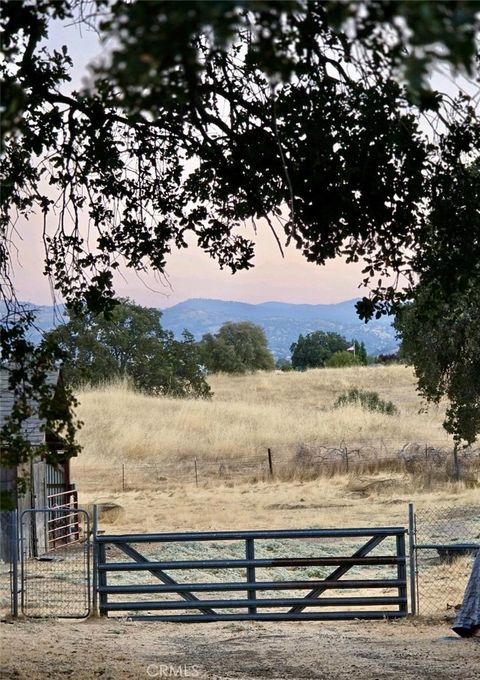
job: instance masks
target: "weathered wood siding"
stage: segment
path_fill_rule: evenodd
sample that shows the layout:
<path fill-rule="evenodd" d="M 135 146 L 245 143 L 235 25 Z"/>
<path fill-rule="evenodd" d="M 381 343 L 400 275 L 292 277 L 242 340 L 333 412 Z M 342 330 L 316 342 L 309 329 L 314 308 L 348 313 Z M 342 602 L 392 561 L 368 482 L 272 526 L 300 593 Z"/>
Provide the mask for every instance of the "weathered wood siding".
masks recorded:
<path fill-rule="evenodd" d="M 9 380 L 10 370 L 8 366 L 2 365 L 0 368 L 0 429 L 4 424 L 11 412 L 14 404 L 14 394 L 9 388 Z M 42 430 L 43 421 L 39 418 L 38 414 L 34 414 L 30 418 L 26 420 L 22 429 L 23 436 L 33 445 L 39 445 L 45 442 L 45 434 Z M 56 385 L 59 377 L 59 370 L 49 372 L 47 379 L 48 384 L 52 385 Z M 32 406 L 35 411 L 35 404 Z"/>
<path fill-rule="evenodd" d="M 38 458 L 32 461 L 31 465 L 18 469 L 0 465 L 0 488 L 13 494 L 16 499 L 19 519 L 24 510 L 34 508 L 44 508 L 48 506 L 49 485 L 60 484 L 65 481 L 65 470 L 61 467 L 57 469 Z M 24 516 L 23 523 L 24 549 L 28 555 L 40 555 L 46 551 L 47 546 L 46 525 L 46 514 L 41 513 Z M 14 394 L 9 388 L 9 378 L 10 368 L 3 364 L 0 368 L 0 428 L 4 425 L 14 405 Z M 11 557 L 11 512 L 0 512 L 0 560 L 9 561 Z M 37 446 L 45 443 L 45 434 L 42 429 L 43 421 L 35 412 L 24 424 L 22 429 L 23 435 L 32 445 Z M 16 496 L 16 477 L 26 471 L 31 480 L 31 484 L 26 494 Z M 48 373 L 48 383 L 56 386 L 59 376 L 59 370 Z"/>

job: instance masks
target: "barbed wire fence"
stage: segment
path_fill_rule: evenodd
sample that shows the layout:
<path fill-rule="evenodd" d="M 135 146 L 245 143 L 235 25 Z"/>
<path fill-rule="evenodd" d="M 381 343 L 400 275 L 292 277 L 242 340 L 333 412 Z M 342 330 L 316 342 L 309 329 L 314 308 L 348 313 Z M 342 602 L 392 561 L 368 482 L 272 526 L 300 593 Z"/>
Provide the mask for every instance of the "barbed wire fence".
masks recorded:
<path fill-rule="evenodd" d="M 194 455 L 140 462 L 125 460 L 100 461 L 91 466 L 78 464 L 74 471 L 82 489 L 89 490 L 105 487 L 105 473 L 107 475 L 109 489 L 119 491 L 160 488 L 171 483 L 191 483 L 198 486 L 210 483 L 260 482 L 269 481 L 307 480 L 341 474 L 405 473 L 413 476 L 424 489 L 433 488 L 437 482 L 454 481 L 452 447 L 444 443 L 425 443 L 411 442 L 401 446 L 384 440 L 375 444 L 350 444 L 343 440 L 337 445 L 327 445 L 316 442 L 301 442 L 295 445 L 279 445 L 263 448 L 244 456 L 218 456 Z M 477 484 L 480 467 L 480 448 L 469 447 L 458 454 L 462 481 L 472 487 Z"/>
<path fill-rule="evenodd" d="M 461 604 L 466 585 L 470 576 L 475 556 L 480 547 L 480 503 L 476 505 L 464 506 L 448 505 L 416 509 L 414 519 L 414 550 L 417 598 L 417 612 L 422 615 L 451 620 L 455 617 Z"/>

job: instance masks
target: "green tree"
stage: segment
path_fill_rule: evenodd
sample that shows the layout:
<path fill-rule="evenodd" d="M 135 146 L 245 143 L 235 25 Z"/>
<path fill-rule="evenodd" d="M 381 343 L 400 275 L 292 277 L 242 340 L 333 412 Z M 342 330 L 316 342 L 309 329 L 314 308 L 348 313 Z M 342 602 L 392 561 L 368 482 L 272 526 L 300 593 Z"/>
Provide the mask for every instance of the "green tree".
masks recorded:
<path fill-rule="evenodd" d="M 417 287 L 415 300 L 403 308 L 397 316 L 395 325 L 401 339 L 401 357 L 414 365 L 421 396 L 436 404 L 446 395 L 450 402 L 446 410 L 445 429 L 454 436 L 456 442 L 473 443 L 480 432 L 480 284 L 476 281 L 462 293 L 447 294 L 434 284 Z M 441 317 L 434 312 L 439 306 L 442 310 Z"/>
<path fill-rule="evenodd" d="M 368 357 L 365 345 L 363 341 L 354 340 L 356 339 L 352 340 L 352 345 L 354 348 L 354 354 L 358 359 L 360 364 L 364 365 L 368 365 Z"/>
<path fill-rule="evenodd" d="M 200 348 L 202 360 L 209 372 L 244 373 L 248 371 L 263 370 L 273 370 L 275 366 L 274 358 L 268 348 L 267 341 L 263 328 L 250 322 L 241 322 L 237 323 L 227 322 L 221 326 L 217 334 L 205 334 L 200 343 Z"/>
<path fill-rule="evenodd" d="M 246 220 L 263 218 L 281 242 L 275 228 L 310 261 L 321 264 L 341 254 L 354 263 L 363 257 L 365 282 L 371 284 L 372 294 L 357 306 L 364 319 L 392 310 L 413 295 L 417 273 L 429 272 L 447 291 L 453 276 L 460 295 L 466 279 L 479 276 L 480 238 L 468 219 L 474 202 L 466 191 L 467 202 L 447 204 L 452 193 L 467 187 L 466 169 L 475 156 L 480 132 L 474 101 L 430 90 L 426 81 L 431 66 L 440 60 L 468 75 L 475 75 L 478 1 L 377 1 L 369 3 L 291 0 L 154 2 L 93 0 L 87 17 L 82 3 L 74 0 L 7 0 L 0 5 L 4 60 L 0 66 L 4 90 L 0 270 L 1 290 L 8 307 L 0 330 L 3 360 L 17 364 L 10 383 L 19 405 L 1 434 L 17 451 L 19 461 L 29 448 L 21 436 L 26 394 L 46 401 L 46 367 L 58 358 L 59 348 L 47 343 L 36 349 L 27 336 L 34 318 L 16 299 L 10 255 L 17 217 L 42 220 L 46 272 L 58 292 L 76 313 L 111 313 L 115 305 L 114 272 L 121 257 L 137 272 L 149 267 L 163 274 L 171 249 L 186 247 L 189 239 L 233 272 L 251 267 L 255 246 L 241 231 Z M 48 43 L 50 28 L 60 20 L 75 25 L 93 20 L 104 43 L 114 45 L 112 55 L 92 72 L 91 87 L 76 93 L 69 85 L 72 62 L 67 46 L 53 50 Z M 422 115 L 433 130 L 429 138 L 423 131 Z M 401 276 L 407 287 L 395 286 Z M 88 237 L 83 227 L 88 214 Z"/>
<path fill-rule="evenodd" d="M 363 364 L 360 357 L 352 352 L 348 351 L 337 351 L 330 356 L 326 361 L 325 366 L 329 368 L 338 368 L 359 365 Z"/>
<path fill-rule="evenodd" d="M 290 346 L 292 367 L 297 370 L 304 370 L 310 368 L 324 367 L 329 358 L 335 353 L 346 351 L 349 345 L 346 339 L 342 336 L 333 332 L 315 331 L 304 336 L 300 334 L 296 343 L 292 343 L 291 348 Z"/>
<path fill-rule="evenodd" d="M 414 365 L 420 392 L 427 400 L 438 403 L 444 395 L 449 399 L 444 426 L 457 442 L 473 443 L 480 432 L 480 251 L 480 161 L 478 157 L 467 165 L 453 179 L 444 170 L 440 174 L 430 222 L 430 251 L 418 255 L 418 282 L 411 296 L 411 302 L 398 312 L 396 327 L 402 339 L 401 355 Z M 464 247 L 466 234 L 473 239 L 472 252 Z"/>
<path fill-rule="evenodd" d="M 79 315 L 72 313 L 68 322 L 51 331 L 47 338 L 60 346 L 67 358 L 64 364 L 64 375 L 67 382 L 75 387 L 85 382 L 94 385 L 120 377 L 130 377 L 136 387 L 149 393 L 183 397 L 195 396 L 206 397 L 210 394 L 210 389 L 202 373 L 199 362 L 199 352 L 193 337 L 188 331 L 184 332 L 182 341 L 175 340 L 172 333 L 163 329 L 160 322 L 162 313 L 156 309 L 142 307 L 127 300 L 121 300 L 107 320 L 104 315 L 94 315 L 90 313 Z"/>

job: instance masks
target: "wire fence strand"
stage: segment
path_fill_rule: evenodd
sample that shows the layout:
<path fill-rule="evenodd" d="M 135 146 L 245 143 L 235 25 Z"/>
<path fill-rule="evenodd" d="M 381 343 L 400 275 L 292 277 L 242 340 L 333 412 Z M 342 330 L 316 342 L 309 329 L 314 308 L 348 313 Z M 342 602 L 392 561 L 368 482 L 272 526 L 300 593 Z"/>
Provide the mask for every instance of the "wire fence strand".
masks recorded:
<path fill-rule="evenodd" d="M 359 446 L 342 441 L 337 446 L 325 445 L 315 442 L 303 442 L 294 446 L 288 445 L 271 447 L 243 456 L 181 456 L 175 459 L 169 458 L 153 461 L 137 462 L 130 460 L 96 461 L 93 465 L 75 464 L 75 475 L 80 488 L 87 491 L 104 488 L 106 478 L 111 491 L 126 491 L 140 489 L 154 489 L 170 483 L 192 483 L 197 484 L 225 482 L 250 482 L 267 481 L 273 478 L 280 481 L 294 479 L 308 480 L 324 476 L 328 477 L 338 474 L 374 474 L 388 471 L 409 474 L 421 481 L 423 488 L 433 487 L 435 483 L 454 480 L 455 476 L 452 448 L 444 444 L 410 442 L 402 446 L 391 447 L 388 442 Z M 462 451 L 459 456 L 461 478 L 468 484 L 476 485 L 480 468 L 480 448 L 470 447 Z"/>

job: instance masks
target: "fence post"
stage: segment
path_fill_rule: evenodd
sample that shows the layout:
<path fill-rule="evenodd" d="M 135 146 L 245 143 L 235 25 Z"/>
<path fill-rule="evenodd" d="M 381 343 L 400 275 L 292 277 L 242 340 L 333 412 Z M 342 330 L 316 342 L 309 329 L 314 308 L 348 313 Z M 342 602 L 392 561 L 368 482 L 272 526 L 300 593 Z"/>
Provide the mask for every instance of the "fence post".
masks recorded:
<path fill-rule="evenodd" d="M 195 478 L 195 482 L 197 488 L 198 486 L 198 470 L 197 463 L 197 459 L 195 456 L 194 462 Z"/>
<path fill-rule="evenodd" d="M 98 564 L 106 564 L 106 554 L 105 543 L 97 542 L 97 555 L 98 587 L 106 587 L 107 578 L 105 570 L 98 570 Z M 100 616 L 107 616 L 106 603 L 107 605 L 107 594 L 103 592 L 99 592 L 99 612 Z"/>
<path fill-rule="evenodd" d="M 414 506 L 412 502 L 410 502 L 408 508 L 408 525 L 409 547 L 409 566 L 410 588 L 410 600 L 411 614 L 416 616 L 417 612 L 416 576 L 415 542 L 416 544 L 415 531 L 415 519 Z"/>
<path fill-rule="evenodd" d="M 459 442 L 455 441 L 453 451 L 453 472 L 455 482 L 460 480 L 460 467 L 458 455 L 458 443 Z"/>
<path fill-rule="evenodd" d="M 407 585 L 407 568 L 406 561 L 405 538 L 405 534 L 404 533 L 397 535 L 396 540 L 398 562 L 397 573 L 398 580 L 403 582 L 404 585 L 399 586 L 399 596 L 406 599 L 405 603 L 400 604 L 400 611 L 408 614 Z"/>
<path fill-rule="evenodd" d="M 246 559 L 251 560 L 255 560 L 255 555 L 254 538 L 246 538 Z M 247 582 L 252 583 L 256 582 L 255 568 L 254 564 L 253 566 L 248 566 L 246 571 L 247 577 Z M 247 590 L 248 600 L 256 600 L 256 590 Z M 251 614 L 256 614 L 258 609 L 254 606 L 250 606 L 247 611 Z"/>
<path fill-rule="evenodd" d="M 273 478 L 274 474 L 273 468 L 273 464 L 272 453 L 270 448 L 267 449 L 268 454 L 268 458 L 269 472 L 271 478 Z"/>
<path fill-rule="evenodd" d="M 93 555 L 92 591 L 92 609 L 94 617 L 98 615 L 98 571 L 97 567 L 98 563 L 98 546 L 97 542 L 98 524 L 98 508 L 97 504 L 94 504 L 92 514 L 92 525 Z"/>
<path fill-rule="evenodd" d="M 19 550 L 18 535 L 18 511 L 16 510 L 10 513 L 12 521 L 11 534 L 11 582 L 11 615 L 16 618 L 18 615 L 18 554 Z"/>
<path fill-rule="evenodd" d="M 122 490 L 124 493 L 125 489 L 125 465 L 126 464 L 122 463 Z"/>

